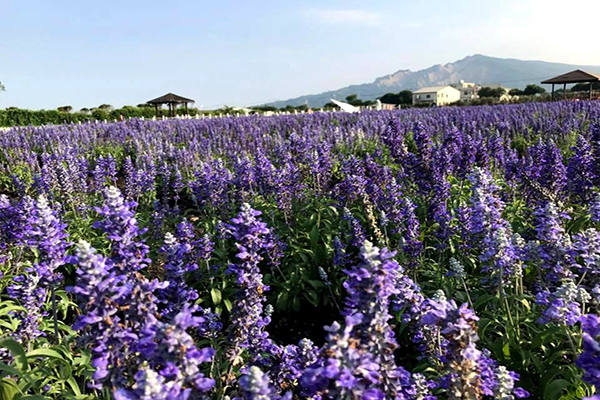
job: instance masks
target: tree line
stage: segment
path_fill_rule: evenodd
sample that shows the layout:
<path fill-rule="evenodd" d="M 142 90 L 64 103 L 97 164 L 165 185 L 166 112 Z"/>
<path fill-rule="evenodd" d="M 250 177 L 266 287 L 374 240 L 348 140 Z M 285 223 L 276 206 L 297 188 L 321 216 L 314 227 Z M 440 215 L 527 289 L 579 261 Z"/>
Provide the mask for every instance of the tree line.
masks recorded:
<path fill-rule="evenodd" d="M 134 118 L 151 118 L 156 115 L 154 107 L 145 103 L 134 106 L 126 106 L 119 108 L 115 108 L 108 104 L 102 104 L 96 107 L 82 108 L 77 111 L 73 111 L 73 107 L 69 105 L 59 107 L 55 110 L 30 110 L 11 107 L 0 111 L 0 126 L 40 125 L 84 122 L 93 121 L 107 121 Z M 522 89 L 515 88 L 508 91 L 503 88 L 482 87 L 478 92 L 480 101 L 460 102 L 456 105 L 479 104 L 490 104 L 508 93 L 511 96 L 536 96 L 545 94 L 546 90 L 539 85 L 531 84 Z M 397 93 L 390 92 L 376 98 L 385 104 L 392 104 L 398 106 L 412 106 L 412 98 L 413 92 L 409 90 L 403 90 Z M 186 111 L 182 108 L 177 110 L 177 115 L 218 115 L 235 114 L 237 110 L 231 107 L 225 106 L 217 110 L 208 111 L 191 108 Z M 251 107 L 252 113 L 273 112 L 285 112 L 308 111 L 309 107 L 305 104 L 298 106 L 289 105 L 279 108 L 267 105 Z M 357 94 L 351 94 L 345 97 L 345 102 L 355 106 L 372 106 L 377 102 L 373 100 L 361 100 Z M 571 92 L 588 92 L 590 83 L 579 83 L 567 90 Z M 334 110 L 338 108 L 333 102 L 329 102 L 320 107 L 326 110 Z M 168 116 L 168 110 L 159 109 L 159 117 Z M 600 83 L 593 83 L 592 90 L 600 90 Z M 0 92 L 6 89 L 0 81 Z M 555 93 L 562 93 L 564 89 L 557 89 Z"/>
<path fill-rule="evenodd" d="M 3 110 L 0 109 L 0 126 L 7 127 L 14 126 L 59 124 L 70 123 L 80 123 L 94 121 L 110 121 L 133 118 L 144 118 L 149 119 L 156 116 L 154 106 L 143 104 L 136 106 L 126 106 L 119 108 L 114 108 L 108 104 L 103 104 L 97 107 L 87 108 L 83 108 L 77 111 L 73 111 L 73 107 L 68 105 L 59 107 L 54 110 L 36 110 L 22 109 L 15 107 L 9 107 Z M 181 116 L 186 115 L 196 116 L 197 115 L 223 115 L 234 112 L 230 107 L 211 111 L 206 111 L 195 108 L 189 108 L 187 112 L 182 108 L 176 110 L 177 114 Z M 169 117 L 169 112 L 165 109 L 159 109 L 159 113 L 158 117 Z"/>

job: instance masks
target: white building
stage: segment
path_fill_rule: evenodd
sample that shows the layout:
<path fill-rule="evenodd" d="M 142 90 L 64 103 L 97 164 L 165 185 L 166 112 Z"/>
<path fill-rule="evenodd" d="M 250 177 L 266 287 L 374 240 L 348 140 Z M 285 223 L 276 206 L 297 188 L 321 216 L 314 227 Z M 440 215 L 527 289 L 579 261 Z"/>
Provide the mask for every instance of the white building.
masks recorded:
<path fill-rule="evenodd" d="M 479 98 L 478 92 L 481 86 L 475 83 L 467 82 L 460 80 L 459 83 L 453 84 L 451 86 L 457 89 L 461 92 L 460 95 L 460 101 L 470 101 Z"/>
<path fill-rule="evenodd" d="M 442 106 L 456 102 L 461 99 L 461 91 L 451 86 L 438 86 L 436 87 L 425 87 L 413 92 L 413 96 L 412 101 L 413 105 L 429 104 L 430 105 Z"/>

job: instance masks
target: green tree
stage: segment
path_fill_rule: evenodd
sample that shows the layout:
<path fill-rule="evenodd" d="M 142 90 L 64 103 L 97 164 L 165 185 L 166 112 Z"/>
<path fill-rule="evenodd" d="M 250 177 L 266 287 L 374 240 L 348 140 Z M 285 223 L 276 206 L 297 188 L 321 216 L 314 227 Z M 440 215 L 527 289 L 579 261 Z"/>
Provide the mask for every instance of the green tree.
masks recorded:
<path fill-rule="evenodd" d="M 483 87 L 478 91 L 478 95 L 483 98 L 498 98 L 502 96 L 506 92 L 505 89 L 500 87 L 498 88 Z"/>
<path fill-rule="evenodd" d="M 570 89 L 573 92 L 585 92 L 589 91 L 589 83 L 579 83 L 575 85 Z M 592 90 L 600 90 L 600 82 L 596 82 L 592 84 Z"/>
<path fill-rule="evenodd" d="M 400 99 L 399 94 L 391 93 L 387 93 L 382 96 L 378 99 L 383 103 L 396 105 L 400 104 Z"/>
<path fill-rule="evenodd" d="M 402 91 L 398 93 L 399 99 L 400 97 L 400 102 L 399 104 L 407 105 L 412 103 L 413 92 L 410 90 L 402 90 Z"/>
<path fill-rule="evenodd" d="M 362 105 L 362 101 L 359 99 L 357 94 L 352 94 L 345 97 L 346 102 L 352 105 Z"/>
<path fill-rule="evenodd" d="M 346 99 L 346 102 L 354 106 L 366 106 L 375 104 L 375 102 L 371 100 L 367 100 L 363 101 L 364 100 L 359 99 L 357 94 L 352 94 L 347 96 L 346 95 L 345 101 Z"/>
<path fill-rule="evenodd" d="M 3 86 L 2 82 L 0 82 L 0 91 L 4 91 L 6 90 L 4 84 Z"/>
<path fill-rule="evenodd" d="M 68 113 L 72 111 L 73 107 L 69 105 L 65 106 L 62 106 L 57 108 L 58 111 L 60 112 L 64 112 Z"/>
<path fill-rule="evenodd" d="M 103 104 L 99 106 L 98 109 L 105 111 L 107 111 L 107 112 L 113 109 L 112 105 L 108 104 Z"/>
<path fill-rule="evenodd" d="M 512 96 L 519 96 L 524 94 L 523 90 L 516 88 L 514 88 L 510 90 L 508 94 Z"/>
<path fill-rule="evenodd" d="M 108 112 L 106 110 L 98 108 L 97 108 L 92 111 L 92 117 L 97 120 L 101 121 L 106 120 L 108 120 L 109 116 Z"/>
<path fill-rule="evenodd" d="M 412 104 L 412 97 L 413 93 L 409 90 L 404 90 L 398 93 L 387 93 L 379 98 L 382 103 L 398 105 L 407 104 Z"/>
<path fill-rule="evenodd" d="M 265 105 L 263 106 L 256 106 L 252 107 L 253 110 L 262 111 L 262 112 L 273 111 L 277 111 L 277 108 L 273 106 Z"/>
<path fill-rule="evenodd" d="M 546 91 L 543 87 L 533 84 L 528 84 L 524 90 L 524 94 L 527 95 L 531 96 L 533 95 L 545 93 Z"/>

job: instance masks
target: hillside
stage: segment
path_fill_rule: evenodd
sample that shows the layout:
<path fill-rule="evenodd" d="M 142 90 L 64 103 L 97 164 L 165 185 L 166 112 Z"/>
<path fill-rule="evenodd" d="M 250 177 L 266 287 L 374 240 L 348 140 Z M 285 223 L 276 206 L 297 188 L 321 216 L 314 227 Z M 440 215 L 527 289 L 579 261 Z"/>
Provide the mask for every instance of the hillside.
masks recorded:
<path fill-rule="evenodd" d="M 600 66 L 590 66 L 574 65 L 541 61 L 527 61 L 515 59 L 505 59 L 476 54 L 454 62 L 443 65 L 439 64 L 419 71 L 401 70 L 389 75 L 378 78 L 371 83 L 352 85 L 336 90 L 268 103 L 277 107 L 283 107 L 287 105 L 298 106 L 306 103 L 311 107 L 319 107 L 326 103 L 332 98 L 342 100 L 350 94 L 358 94 L 359 98 L 366 100 L 372 100 L 389 92 L 398 92 L 405 89 L 415 90 L 424 87 L 451 84 L 462 80 L 484 84 L 489 83 L 499 83 L 506 87 L 515 87 L 522 88 L 531 83 L 539 84 L 541 80 L 567 72 L 574 69 L 583 69 L 592 72 L 600 73 Z"/>

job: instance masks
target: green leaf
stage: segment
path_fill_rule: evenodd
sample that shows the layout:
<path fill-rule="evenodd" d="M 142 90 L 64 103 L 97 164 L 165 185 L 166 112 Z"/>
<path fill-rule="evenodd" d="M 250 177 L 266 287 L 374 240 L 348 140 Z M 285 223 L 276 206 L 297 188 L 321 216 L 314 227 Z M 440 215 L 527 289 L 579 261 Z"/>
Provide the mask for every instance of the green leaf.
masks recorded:
<path fill-rule="evenodd" d="M 477 311 L 482 305 L 487 305 L 492 299 L 496 298 L 496 295 L 489 294 L 485 294 L 480 296 L 479 296 L 475 302 L 474 307 Z"/>
<path fill-rule="evenodd" d="M 6 348 L 11 352 L 14 357 L 14 363 L 18 370 L 22 372 L 27 372 L 29 368 L 28 369 L 28 364 L 26 355 L 24 350 L 20 344 L 13 339 L 7 338 L 0 341 L 0 348 Z"/>
<path fill-rule="evenodd" d="M 22 374 L 22 372 L 11 366 L 6 364 L 0 363 L 0 371 L 6 372 L 10 375 L 17 376 L 21 376 Z"/>
<path fill-rule="evenodd" d="M 228 312 L 230 312 L 232 309 L 232 304 L 231 300 L 227 299 L 224 299 L 223 302 Z"/>
<path fill-rule="evenodd" d="M 319 304 L 319 297 L 315 291 L 308 288 L 304 294 L 306 299 L 312 304 L 316 306 Z"/>
<path fill-rule="evenodd" d="M 519 302 L 525 306 L 527 310 L 527 312 L 531 312 L 531 307 L 530 302 L 526 299 L 520 299 Z"/>
<path fill-rule="evenodd" d="M 74 358 L 74 360 L 73 365 L 80 366 L 86 366 L 91 365 L 91 356 L 89 350 L 82 350 L 80 356 Z"/>
<path fill-rule="evenodd" d="M 276 302 L 276 306 L 277 310 L 285 310 L 287 307 L 288 299 L 289 295 L 287 291 L 283 291 L 278 294 Z"/>
<path fill-rule="evenodd" d="M 544 373 L 541 377 L 539 382 L 541 387 L 545 387 L 549 386 L 549 382 L 550 382 L 556 377 L 561 375 L 562 373 L 562 367 L 560 366 L 554 366 Z"/>
<path fill-rule="evenodd" d="M 532 341 L 532 348 L 536 348 L 540 347 L 545 344 L 547 340 L 551 340 L 556 338 L 562 332 L 562 328 L 555 326 L 551 326 L 536 335 Z"/>
<path fill-rule="evenodd" d="M 222 297 L 221 291 L 219 289 L 213 288 L 212 290 L 211 288 L 210 294 L 214 304 L 217 305 L 221 303 Z"/>
<path fill-rule="evenodd" d="M 16 331 L 17 327 L 18 329 L 19 322 L 15 320 L 11 320 L 11 322 L 0 320 L 0 327 L 3 327 L 7 329 L 12 332 Z"/>
<path fill-rule="evenodd" d="M 323 282 L 316 280 L 307 280 L 308 283 L 316 289 L 320 288 L 325 286 Z"/>
<path fill-rule="evenodd" d="M 72 390 L 75 395 L 81 395 L 81 392 L 79 387 L 76 381 L 75 381 L 74 377 L 71 376 L 66 382 L 68 383 Z"/>
<path fill-rule="evenodd" d="M 0 309 L 0 316 L 3 316 L 8 314 L 11 312 L 15 311 L 19 311 L 26 312 L 26 310 L 24 307 L 12 304 L 4 307 Z"/>
<path fill-rule="evenodd" d="M 14 399 L 16 395 L 19 391 L 19 389 L 15 382 L 9 379 L 4 379 L 0 380 L 0 400 L 10 400 Z"/>
<path fill-rule="evenodd" d="M 292 305 L 292 309 L 297 312 L 299 312 L 301 307 L 300 304 L 300 299 L 298 297 L 294 297 L 293 300 Z"/>
<path fill-rule="evenodd" d="M 39 348 L 41 349 L 36 349 L 29 352 L 25 355 L 29 358 L 32 357 L 47 357 L 57 359 L 61 361 L 66 363 L 67 362 L 62 355 L 58 352 L 54 350 L 47 348 Z"/>
<path fill-rule="evenodd" d="M 563 390 L 571 384 L 568 381 L 563 379 L 558 379 L 553 381 L 548 385 L 546 387 L 544 391 L 544 399 L 549 400 L 554 400 L 558 399 L 561 395 Z"/>
<path fill-rule="evenodd" d="M 510 345 L 507 341 L 502 348 L 503 353 L 507 359 L 510 359 Z"/>
<path fill-rule="evenodd" d="M 319 227 L 316 225 L 314 225 L 310 232 L 310 237 L 311 245 L 314 246 L 318 243 L 320 235 L 319 234 Z"/>

